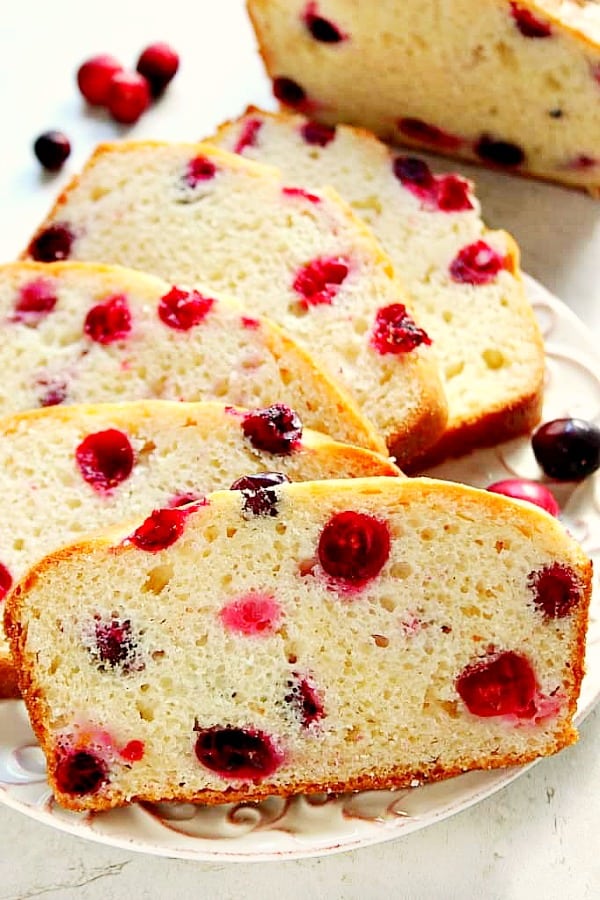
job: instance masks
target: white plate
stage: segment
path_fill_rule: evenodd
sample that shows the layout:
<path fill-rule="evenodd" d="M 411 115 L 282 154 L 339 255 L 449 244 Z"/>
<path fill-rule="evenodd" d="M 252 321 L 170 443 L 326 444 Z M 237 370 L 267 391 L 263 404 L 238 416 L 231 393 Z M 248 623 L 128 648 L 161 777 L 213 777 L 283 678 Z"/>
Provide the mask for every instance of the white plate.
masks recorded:
<path fill-rule="evenodd" d="M 436 784 L 396 792 L 374 791 L 328 797 L 271 798 L 257 805 L 238 804 L 218 807 L 193 806 L 189 804 L 137 805 L 100 814 L 71 814 L 54 805 L 44 774 L 43 758 L 30 729 L 22 702 L 3 700 L 0 704 L 0 802 L 60 830 L 114 846 L 156 855 L 216 861 L 278 860 L 329 854 L 394 839 L 446 818 L 482 800 L 523 774 L 527 767 L 471 773 Z M 567 415 L 597 420 L 600 415 L 600 375 L 595 361 L 597 354 L 587 329 L 568 309 L 529 277 L 526 285 L 545 337 L 548 361 L 544 420 Z M 528 439 L 519 439 L 431 469 L 430 474 L 483 487 L 498 479 L 513 476 L 539 478 L 541 474 L 533 457 Z M 578 538 L 600 572 L 600 479 L 596 475 L 579 484 L 552 485 L 563 510 L 562 518 L 573 535 Z M 588 640 L 586 668 L 576 721 L 582 722 L 600 696 L 600 587 L 595 577 Z"/>

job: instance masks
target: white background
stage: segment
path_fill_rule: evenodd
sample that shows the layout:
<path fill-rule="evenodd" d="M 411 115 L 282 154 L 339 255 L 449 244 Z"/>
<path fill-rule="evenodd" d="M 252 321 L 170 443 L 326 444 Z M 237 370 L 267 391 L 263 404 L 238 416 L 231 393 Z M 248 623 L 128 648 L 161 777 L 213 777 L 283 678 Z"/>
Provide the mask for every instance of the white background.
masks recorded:
<path fill-rule="evenodd" d="M 0 806 L 0 900 L 21 900 L 41 894 L 53 898 L 161 897 L 360 898 L 527 900 L 580 900 L 600 896 L 600 716 L 597 710 L 583 726 L 580 744 L 541 763 L 499 794 L 452 819 L 394 842 L 324 859 L 256 865 L 214 865 L 146 857 L 86 842 L 54 831 Z M 13 259 L 24 246 L 61 187 L 81 165 L 97 141 L 125 136 L 194 140 L 210 133 L 222 119 L 237 115 L 247 103 L 273 105 L 241 0 L 162 0 L 105 0 L 92 4 L 83 0 L 2 0 L 0 22 L 0 261 Z M 579 193 L 461 167 L 476 180 L 488 224 L 510 230 L 521 244 L 524 268 L 566 302 L 596 335 L 600 335 L 600 204 Z M 100 113 L 86 109 L 75 87 L 75 68 L 89 55 L 108 51 L 132 66 L 141 47 L 155 40 L 169 40 L 181 53 L 182 69 L 164 98 L 133 128 L 117 126 Z M 51 127 L 65 130 L 73 142 L 73 153 L 60 176 L 43 176 L 30 148 L 36 136 Z"/>

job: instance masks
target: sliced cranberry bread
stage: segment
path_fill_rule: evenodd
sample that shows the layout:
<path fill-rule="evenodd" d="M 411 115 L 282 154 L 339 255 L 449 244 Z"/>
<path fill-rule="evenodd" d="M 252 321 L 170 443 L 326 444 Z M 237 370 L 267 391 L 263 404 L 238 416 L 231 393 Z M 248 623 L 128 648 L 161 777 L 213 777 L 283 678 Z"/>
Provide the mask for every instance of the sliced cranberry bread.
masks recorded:
<path fill-rule="evenodd" d="M 402 466 L 440 436 L 446 422 L 446 404 L 429 338 L 412 320 L 404 294 L 394 277 L 392 266 L 367 228 L 329 188 L 318 192 L 288 187 L 275 169 L 264 167 L 206 144 L 128 143 L 100 145 L 81 174 L 63 194 L 29 246 L 29 255 L 43 262 L 58 255 L 131 265 L 180 283 L 203 282 L 209 290 L 228 291 L 244 303 L 249 314 L 268 315 L 313 354 L 317 363 L 354 396 L 365 416 L 373 422 Z"/>
<path fill-rule="evenodd" d="M 185 515 L 176 508 L 220 487 L 224 489 L 243 476 L 275 470 L 281 477 L 269 476 L 262 487 L 246 478 L 243 503 L 250 513 L 273 515 L 271 485 L 287 477 L 292 481 L 375 475 L 396 476 L 402 473 L 386 458 L 304 429 L 296 413 L 281 404 L 259 410 L 247 411 L 213 402 L 195 404 L 150 400 L 127 403 L 48 408 L 5 418 L 0 423 L 0 465 L 5 481 L 0 501 L 0 603 L 16 580 L 35 562 L 56 547 L 76 539 L 79 534 L 151 512 L 155 507 L 168 506 L 164 529 L 177 528 Z M 6 642 L 0 636 L 0 697 L 14 694 L 15 680 Z"/>
<path fill-rule="evenodd" d="M 50 782 L 59 803 L 74 809 L 103 809 L 136 800 L 183 800 L 217 803 L 276 794 L 397 787 L 477 769 L 522 763 L 558 750 L 577 739 L 572 722 L 581 680 L 592 565 L 556 519 L 530 505 L 457 484 L 423 479 L 371 478 L 280 486 L 272 516 L 249 516 L 239 492 L 211 494 L 206 505 L 181 515 L 178 529 L 165 530 L 158 515 L 90 537 L 47 558 L 30 572 L 7 600 L 6 623 L 31 721 L 47 757 Z"/>
<path fill-rule="evenodd" d="M 362 3 L 357 0 L 248 0 L 248 7 L 275 95 L 282 103 L 328 124 L 339 122 L 365 126 L 387 140 L 422 147 L 507 170 L 585 188 L 596 194 L 600 188 L 600 6 L 590 0 L 473 0 L 381 0 L 377 3 Z"/>
<path fill-rule="evenodd" d="M 505 231 L 489 231 L 482 222 L 478 203 L 466 180 L 456 175 L 434 176 L 423 160 L 399 155 L 368 133 L 348 126 L 326 127 L 298 115 L 267 113 L 252 107 L 239 120 L 223 125 L 214 140 L 226 149 L 278 166 L 291 183 L 309 185 L 332 184 L 371 228 L 390 257 L 398 275 L 412 299 L 416 315 L 434 342 L 448 402 L 448 423 L 443 437 L 419 459 L 412 460 L 411 468 L 441 460 L 445 455 L 464 453 L 476 446 L 492 444 L 530 430 L 539 420 L 543 390 L 544 352 L 539 328 L 523 290 L 517 245 Z"/>
<path fill-rule="evenodd" d="M 266 406 L 283 400 L 297 411 L 305 425 L 332 435 L 338 439 L 385 453 L 385 442 L 361 413 L 354 400 L 315 364 L 311 356 L 270 321 L 260 316 L 249 316 L 235 301 L 217 297 L 213 290 L 176 287 L 157 278 L 120 267 L 79 263 L 16 263 L 0 266 L 0 314 L 3 324 L 0 365 L 4 374 L 0 388 L 0 415 L 56 404 L 157 398 L 189 401 L 213 399 L 245 406 Z"/>

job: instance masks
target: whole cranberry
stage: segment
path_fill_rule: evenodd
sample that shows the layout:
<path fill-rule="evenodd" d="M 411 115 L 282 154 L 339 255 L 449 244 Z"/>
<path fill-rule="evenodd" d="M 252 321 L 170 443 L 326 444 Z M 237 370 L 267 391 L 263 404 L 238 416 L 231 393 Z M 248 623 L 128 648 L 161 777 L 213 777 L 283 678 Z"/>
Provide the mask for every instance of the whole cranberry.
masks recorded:
<path fill-rule="evenodd" d="M 486 490 L 521 500 L 525 500 L 538 506 L 557 518 L 560 512 L 560 508 L 554 496 L 548 488 L 537 482 L 520 479 L 506 479 L 491 484 Z"/>
<path fill-rule="evenodd" d="M 575 418 L 563 418 L 550 421 L 540 426 L 532 437 L 532 448 L 538 464 L 549 477 L 562 481 L 580 480 L 590 475 L 600 467 L 600 429 L 591 422 Z"/>
<path fill-rule="evenodd" d="M 80 91 L 89 104 L 106 106 L 108 99 L 109 85 L 114 75 L 122 71 L 122 66 L 115 57 L 107 54 L 101 54 L 91 58 L 81 65 L 77 73 L 77 81 Z"/>
<path fill-rule="evenodd" d="M 179 65 L 179 56 L 167 43 L 157 42 L 145 48 L 138 59 L 136 69 L 139 74 L 146 78 L 150 86 L 150 91 L 153 97 L 159 97 L 178 71 Z"/>
<path fill-rule="evenodd" d="M 108 91 L 107 106 L 112 117 L 118 122 L 124 124 L 135 124 L 150 104 L 150 87 L 148 82 L 140 73 L 118 72 L 111 79 Z"/>
<path fill-rule="evenodd" d="M 42 134 L 36 139 L 33 147 L 35 155 L 42 166 L 49 171 L 58 171 L 69 156 L 71 151 L 71 146 L 69 140 L 63 132 L 52 130 Z"/>

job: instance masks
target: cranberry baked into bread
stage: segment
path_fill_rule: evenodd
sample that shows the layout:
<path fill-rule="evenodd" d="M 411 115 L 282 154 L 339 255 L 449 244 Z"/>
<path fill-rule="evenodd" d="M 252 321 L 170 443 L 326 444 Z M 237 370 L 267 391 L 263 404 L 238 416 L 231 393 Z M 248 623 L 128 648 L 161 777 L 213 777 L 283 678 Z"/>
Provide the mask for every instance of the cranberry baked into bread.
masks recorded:
<path fill-rule="evenodd" d="M 466 770 L 522 763 L 556 751 L 577 739 L 572 720 L 580 687 L 591 570 L 589 560 L 556 520 L 533 506 L 457 484 L 423 479 L 371 478 L 280 486 L 267 513 L 247 509 L 242 493 L 220 491 L 168 529 L 159 510 L 147 519 L 92 536 L 47 558 L 29 573 L 7 600 L 6 625 L 33 727 L 47 758 L 49 778 L 58 802 L 73 809 L 103 809 L 137 800 L 185 800 L 215 803 L 280 794 L 392 787 L 446 777 Z"/>
<path fill-rule="evenodd" d="M 469 183 L 458 175 L 434 176 L 423 160 L 395 153 L 367 132 L 346 126 L 325 126 L 298 115 L 267 113 L 252 107 L 239 120 L 222 125 L 214 140 L 226 149 L 278 166 L 291 183 L 309 185 L 331 184 L 374 231 L 412 299 L 417 318 L 434 341 L 448 404 L 448 420 L 444 436 L 420 458 L 412 461 L 411 469 L 440 460 L 447 454 L 463 454 L 474 447 L 493 444 L 530 430 L 539 420 L 543 390 L 544 352 L 539 329 L 522 287 L 517 248 L 508 233 L 486 229 Z"/>
<path fill-rule="evenodd" d="M 361 410 L 383 436 L 401 467 L 437 440 L 446 425 L 446 403 L 429 337 L 414 321 L 402 288 L 394 278 L 392 266 L 367 228 L 331 189 L 308 191 L 286 184 L 275 169 L 264 167 L 209 145 L 144 142 L 100 145 L 79 177 L 68 187 L 29 246 L 29 255 L 43 262 L 60 256 L 132 265 L 178 283 L 204 283 L 208 289 L 228 292 L 243 302 L 250 316 L 258 313 L 269 316 L 312 354 L 316 362 L 353 395 Z"/>
<path fill-rule="evenodd" d="M 426 148 L 503 169 L 585 188 L 596 194 L 600 188 L 600 6 L 591 0 L 405 0 L 380 0 L 376 3 L 347 0 L 248 0 L 248 7 L 268 73 L 273 80 L 275 96 L 283 103 L 324 123 L 344 122 L 367 127 L 387 140 Z"/>
<path fill-rule="evenodd" d="M 5 480 L 0 500 L 0 605 L 11 585 L 48 552 L 77 538 L 79 534 L 152 512 L 154 507 L 166 506 L 164 529 L 176 528 L 186 515 L 177 507 L 193 501 L 218 488 L 225 489 L 242 476 L 243 501 L 250 511 L 267 509 L 273 486 L 286 477 L 293 481 L 374 475 L 392 476 L 401 474 L 389 460 L 363 449 L 336 442 L 316 432 L 304 430 L 296 413 L 282 404 L 250 411 L 214 403 L 193 404 L 153 400 L 126 403 L 50 408 L 6 418 L 0 422 L 0 468 Z M 15 695 L 16 683 L 6 641 L 0 636 L 0 697 Z M 265 471 L 280 473 L 256 481 Z"/>

